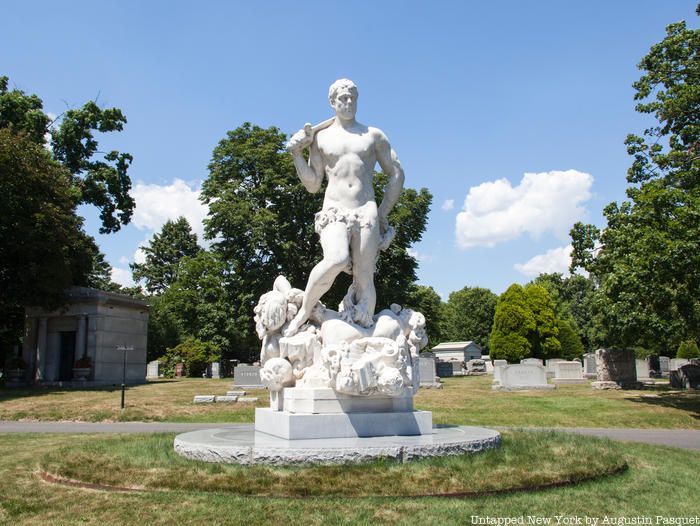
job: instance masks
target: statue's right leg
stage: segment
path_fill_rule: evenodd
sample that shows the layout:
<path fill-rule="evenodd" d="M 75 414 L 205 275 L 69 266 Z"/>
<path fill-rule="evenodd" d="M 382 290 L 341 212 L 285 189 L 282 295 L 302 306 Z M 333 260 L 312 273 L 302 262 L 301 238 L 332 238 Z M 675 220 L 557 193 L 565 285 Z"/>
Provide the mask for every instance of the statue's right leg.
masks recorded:
<path fill-rule="evenodd" d="M 309 276 L 300 310 L 284 332 L 285 336 L 290 336 L 296 333 L 301 325 L 307 321 L 315 305 L 330 288 L 338 274 L 347 268 L 350 264 L 350 257 L 349 246 L 350 240 L 347 225 L 342 222 L 335 222 L 326 226 L 320 234 L 321 245 L 323 250 L 323 258 L 312 270 Z"/>

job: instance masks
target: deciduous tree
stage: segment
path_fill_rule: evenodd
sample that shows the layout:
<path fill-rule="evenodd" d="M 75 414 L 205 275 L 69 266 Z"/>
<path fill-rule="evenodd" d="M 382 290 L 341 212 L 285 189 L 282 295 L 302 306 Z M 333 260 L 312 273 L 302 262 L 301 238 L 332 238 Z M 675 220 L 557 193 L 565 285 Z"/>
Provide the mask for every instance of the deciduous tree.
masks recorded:
<path fill-rule="evenodd" d="M 628 182 L 627 201 L 609 204 L 604 211 L 608 224 L 602 231 L 595 226 L 578 224 L 572 229 L 573 247 L 572 268 L 581 267 L 587 269 L 599 284 L 594 307 L 607 329 L 607 343 L 628 346 L 636 345 L 655 350 L 676 346 L 683 339 L 700 339 L 700 30 L 688 29 L 684 21 L 667 26 L 666 37 L 652 48 L 639 65 L 644 74 L 634 85 L 638 111 L 655 117 L 657 124 L 645 130 L 642 136 L 630 134 L 625 141 L 633 161 L 627 175 Z"/>
<path fill-rule="evenodd" d="M 158 294 L 163 292 L 177 280 L 180 261 L 186 256 L 191 257 L 196 256 L 201 249 L 197 243 L 197 236 L 193 232 L 186 218 L 180 216 L 176 221 L 169 220 L 164 224 L 160 232 L 155 234 L 147 246 L 142 247 L 145 257 L 145 262 L 130 264 L 135 282 L 143 281 L 148 292 L 152 294 Z"/>
<path fill-rule="evenodd" d="M 477 287 L 466 287 L 460 290 L 450 293 L 449 297 L 444 309 L 444 337 L 450 341 L 475 341 L 487 355 L 490 349 L 489 340 L 494 321 L 494 317 L 498 296 L 488 289 Z"/>

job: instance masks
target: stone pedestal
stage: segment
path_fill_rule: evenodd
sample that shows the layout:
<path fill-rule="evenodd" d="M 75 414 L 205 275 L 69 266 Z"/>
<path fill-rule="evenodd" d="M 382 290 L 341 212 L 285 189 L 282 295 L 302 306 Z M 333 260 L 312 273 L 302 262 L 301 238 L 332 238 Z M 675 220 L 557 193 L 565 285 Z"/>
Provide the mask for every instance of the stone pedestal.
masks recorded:
<path fill-rule="evenodd" d="M 424 435 L 432 434 L 432 413 L 424 411 L 359 413 L 327 413 L 323 414 L 279 412 L 268 408 L 257 408 L 255 415 L 255 431 L 290 440 L 329 438 L 339 438 Z"/>
<path fill-rule="evenodd" d="M 283 403 L 281 410 L 291 413 L 310 413 L 317 414 L 332 413 L 385 412 L 399 411 L 404 412 L 413 410 L 413 397 L 411 389 L 405 389 L 400 396 L 374 396 L 368 397 L 347 395 L 337 392 L 330 388 L 285 388 L 282 392 Z"/>
<path fill-rule="evenodd" d="M 255 418 L 255 431 L 290 440 L 325 438 L 344 438 L 377 436 L 420 435 L 432 433 L 432 412 L 414 411 L 412 389 L 406 388 L 396 396 L 356 396 L 339 393 L 330 388 L 310 388 L 296 387 L 286 388 L 271 395 L 271 408 L 257 408 Z"/>

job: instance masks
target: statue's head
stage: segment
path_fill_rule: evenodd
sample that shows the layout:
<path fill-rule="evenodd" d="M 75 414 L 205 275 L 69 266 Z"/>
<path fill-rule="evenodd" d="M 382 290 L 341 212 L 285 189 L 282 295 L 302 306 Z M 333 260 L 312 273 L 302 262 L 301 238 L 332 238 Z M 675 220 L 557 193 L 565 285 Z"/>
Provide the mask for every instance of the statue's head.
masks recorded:
<path fill-rule="evenodd" d="M 331 106 L 335 110 L 337 115 L 345 119 L 354 119 L 357 109 L 358 90 L 354 82 L 348 79 L 339 79 L 332 84 L 329 89 L 328 99 Z"/>

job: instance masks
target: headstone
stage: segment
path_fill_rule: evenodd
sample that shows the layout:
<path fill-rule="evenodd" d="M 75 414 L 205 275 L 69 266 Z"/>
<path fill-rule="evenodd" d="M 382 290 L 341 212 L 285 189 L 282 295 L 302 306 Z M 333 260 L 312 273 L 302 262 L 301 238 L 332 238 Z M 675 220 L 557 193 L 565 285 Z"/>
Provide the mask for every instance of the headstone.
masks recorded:
<path fill-rule="evenodd" d="M 233 387 L 245 386 L 246 387 L 260 389 L 264 388 L 261 382 L 260 373 L 260 366 L 241 364 L 234 368 L 234 380 Z"/>
<path fill-rule="evenodd" d="M 453 370 L 453 376 L 463 376 L 465 373 L 464 367 L 464 363 L 460 361 L 453 361 L 455 362 L 450 362 L 452 366 Z"/>
<path fill-rule="evenodd" d="M 239 397 L 238 400 L 239 403 L 254 403 L 258 401 L 260 399 L 257 397 Z"/>
<path fill-rule="evenodd" d="M 436 363 L 435 358 L 419 356 L 419 371 L 420 387 L 433 388 L 441 388 L 442 386 L 436 373 Z"/>
<path fill-rule="evenodd" d="M 555 385 L 564 384 L 584 384 L 589 381 L 583 377 L 583 371 L 581 363 L 577 361 L 567 361 L 561 360 L 554 363 L 555 377 L 553 381 Z"/>
<path fill-rule="evenodd" d="M 520 364 L 530 364 L 539 365 L 544 367 L 544 364 L 542 360 L 537 358 L 528 358 L 521 360 Z"/>
<path fill-rule="evenodd" d="M 176 364 L 175 369 L 175 376 L 179 378 L 184 376 L 184 363 L 181 362 Z"/>
<path fill-rule="evenodd" d="M 486 373 L 489 374 L 493 374 L 494 372 L 494 366 L 491 360 L 489 355 L 482 355 L 481 359 L 484 360 L 486 368 Z"/>
<path fill-rule="evenodd" d="M 157 360 L 156 360 L 149 362 L 147 365 L 147 378 L 159 378 L 159 376 L 160 370 L 159 372 L 160 362 Z"/>
<path fill-rule="evenodd" d="M 583 357 L 583 371 L 584 377 L 589 378 L 597 378 L 596 358 L 594 353 L 586 353 Z"/>
<path fill-rule="evenodd" d="M 486 375 L 486 363 L 481 359 L 472 359 L 467 362 L 467 370 L 466 374 L 472 376 Z"/>
<path fill-rule="evenodd" d="M 549 359 L 545 361 L 545 370 L 548 377 L 554 377 L 555 375 L 555 363 L 559 362 L 560 361 L 565 361 L 565 360 L 558 358 L 552 358 L 554 359 Z"/>
<path fill-rule="evenodd" d="M 669 367 L 670 371 L 678 370 L 682 366 L 687 364 L 691 362 L 687 359 L 679 358 L 674 358 L 670 360 Z"/>
<path fill-rule="evenodd" d="M 197 404 L 206 403 L 214 403 L 216 397 L 213 395 L 195 395 L 193 401 L 193 403 Z"/>
<path fill-rule="evenodd" d="M 454 376 L 453 373 L 453 367 L 450 362 L 436 361 L 436 372 L 437 376 L 441 378 L 450 377 Z"/>
<path fill-rule="evenodd" d="M 700 389 L 700 365 L 692 364 L 687 364 L 682 366 L 677 370 L 670 371 L 669 382 L 671 387 L 683 389 L 687 389 L 691 388 L 696 389 Z"/>
<path fill-rule="evenodd" d="M 494 384 L 500 381 L 500 368 L 509 364 L 507 362 L 506 360 L 500 360 L 496 359 L 498 360 L 494 360 L 494 375 L 493 382 Z"/>
<path fill-rule="evenodd" d="M 525 364 L 521 363 L 497 367 L 499 370 L 499 381 L 494 380 L 492 388 L 496 390 L 520 390 L 543 389 L 554 389 L 556 386 L 548 384 L 544 366 L 537 364 Z"/>
<path fill-rule="evenodd" d="M 668 375 L 670 371 L 670 358 L 665 356 L 660 356 L 659 359 L 660 371 L 662 376 L 668 376 Z"/>
<path fill-rule="evenodd" d="M 226 396 L 237 396 L 235 397 L 245 396 L 246 394 L 246 392 L 241 390 L 229 390 L 231 391 L 227 391 Z"/>
<path fill-rule="evenodd" d="M 227 396 L 216 396 L 215 398 L 215 402 L 218 403 L 232 403 L 237 401 L 239 397 L 237 396 L 231 396 L 225 395 Z"/>
<path fill-rule="evenodd" d="M 651 371 L 649 366 L 649 362 L 645 359 L 635 359 L 635 364 L 636 374 L 638 379 L 646 378 L 650 378 Z"/>
<path fill-rule="evenodd" d="M 210 373 L 211 378 L 216 379 L 222 378 L 221 377 L 221 372 L 220 363 L 218 362 L 215 362 L 211 363 L 210 367 L 211 375 Z"/>
<path fill-rule="evenodd" d="M 598 349 L 596 353 L 597 381 L 592 383 L 592 387 L 599 389 L 633 389 L 640 388 L 641 384 L 637 380 L 635 360 L 635 356 L 633 351 L 628 349 Z"/>

